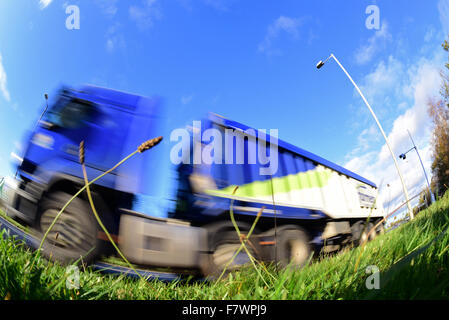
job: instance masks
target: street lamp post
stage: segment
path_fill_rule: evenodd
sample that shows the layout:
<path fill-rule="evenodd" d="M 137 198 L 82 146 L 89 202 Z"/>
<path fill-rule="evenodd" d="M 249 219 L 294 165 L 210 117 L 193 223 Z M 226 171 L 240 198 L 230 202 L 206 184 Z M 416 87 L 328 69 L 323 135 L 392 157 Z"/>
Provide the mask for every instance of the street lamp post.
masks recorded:
<path fill-rule="evenodd" d="M 390 184 L 387 184 L 388 190 L 389 191 L 388 196 L 388 203 L 387 214 L 389 214 L 389 210 L 391 202 L 391 191 Z"/>
<path fill-rule="evenodd" d="M 383 136 L 385 140 L 387 146 L 390 152 L 402 184 L 403 190 L 407 205 L 411 220 L 414 218 L 413 211 L 410 204 L 407 189 L 404 182 L 402 174 L 400 170 L 396 159 L 389 143 L 386 135 L 383 129 L 374 112 L 366 99 L 357 85 L 349 74 L 334 55 L 332 53 L 327 59 L 323 61 L 319 61 L 316 66 L 319 70 L 330 58 L 334 59 L 352 83 L 362 98 L 371 113 Z"/>
<path fill-rule="evenodd" d="M 419 153 L 417 148 L 411 135 L 408 129 L 407 131 L 409 136 L 412 142 L 413 146 L 413 148 L 412 148 L 406 152 L 400 155 L 399 158 L 403 159 L 404 161 L 406 158 L 406 154 L 412 150 L 415 149 L 419 159 L 424 172 L 425 178 L 427 183 L 428 189 L 431 198 L 431 202 L 432 204 L 435 200 L 434 196 L 431 190 L 430 184 L 427 176 L 426 171 Z"/>

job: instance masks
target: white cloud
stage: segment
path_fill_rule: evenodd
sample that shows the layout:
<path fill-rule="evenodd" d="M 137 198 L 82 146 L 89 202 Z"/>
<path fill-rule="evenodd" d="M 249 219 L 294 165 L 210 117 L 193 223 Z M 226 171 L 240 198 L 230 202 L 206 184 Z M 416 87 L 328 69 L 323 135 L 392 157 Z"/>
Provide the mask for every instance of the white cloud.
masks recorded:
<path fill-rule="evenodd" d="M 205 4 L 214 8 L 220 11 L 228 11 L 230 5 L 233 0 L 204 0 L 204 2 Z"/>
<path fill-rule="evenodd" d="M 431 133 L 431 122 L 427 112 L 428 102 L 430 98 L 438 95 L 441 81 L 439 70 L 443 60 L 441 55 L 437 55 L 433 60 L 421 59 L 414 64 L 402 69 L 411 71 L 402 74 L 403 78 L 398 82 L 401 90 L 411 92 L 413 97 L 412 106 L 397 117 L 394 122 L 392 129 L 387 135 L 389 143 L 398 162 L 408 190 L 410 198 L 423 189 L 426 185 L 424 173 L 416 153 L 412 150 L 407 156 L 406 161 L 399 159 L 398 155 L 408 150 L 413 146 L 407 132 L 409 130 L 418 148 L 428 175 L 430 175 L 431 155 L 430 139 Z M 404 201 L 402 185 L 390 153 L 387 147 L 385 143 L 380 149 L 370 148 L 368 150 L 362 149 L 358 146 L 348 154 L 353 158 L 346 163 L 345 167 L 369 179 L 378 184 L 383 184 L 380 190 L 383 201 L 390 203 L 390 211 Z M 365 129 L 360 135 L 359 140 L 365 143 L 373 142 Z M 378 130 L 377 137 L 382 137 Z M 381 88 L 383 83 L 378 82 Z M 386 188 L 387 183 L 390 187 Z"/>
<path fill-rule="evenodd" d="M 411 98 L 413 93 L 409 87 L 409 83 L 404 75 L 408 73 L 403 62 L 400 59 L 390 56 L 373 66 L 372 71 L 362 78 L 359 82 L 361 90 L 366 98 L 373 108 L 377 116 L 381 122 L 386 122 L 387 125 L 391 125 L 394 118 L 398 113 L 407 109 L 407 106 L 412 104 Z M 358 102 L 355 106 L 351 106 L 354 112 L 350 120 L 353 131 L 366 127 L 372 124 L 372 118 L 363 103 L 358 92 L 354 89 L 354 97 Z"/>
<path fill-rule="evenodd" d="M 394 95 L 398 97 L 402 96 L 402 88 L 404 79 L 402 78 L 402 74 L 405 72 L 403 64 L 392 56 L 389 56 L 386 62 L 382 61 L 378 63 L 373 72 L 369 73 L 363 80 L 361 87 L 363 93 L 370 102 L 376 101 L 376 104 L 380 105 L 385 103 L 390 95 Z"/>
<path fill-rule="evenodd" d="M 409 139 L 406 130 L 409 129 L 412 135 L 416 134 L 420 135 L 424 134 L 423 130 L 431 125 L 427 112 L 428 104 L 430 98 L 438 95 L 441 82 L 441 79 L 439 71 L 439 66 L 432 63 L 431 61 L 421 60 L 415 75 L 411 75 L 411 85 L 413 92 L 414 102 L 414 106 L 398 117 L 394 122 L 393 129 L 389 136 L 389 140 L 391 145 L 394 150 Z M 386 158 L 388 151 L 386 146 L 383 146 L 380 156 L 380 160 Z"/>
<path fill-rule="evenodd" d="M 14 141 L 13 143 L 14 147 L 18 152 L 22 152 L 23 150 L 23 146 L 21 142 L 19 141 Z"/>
<path fill-rule="evenodd" d="M 440 21 L 442 25 L 444 33 L 444 37 L 445 36 L 449 35 L 449 0 L 440 0 L 438 3 L 438 9 L 439 13 Z"/>
<path fill-rule="evenodd" d="M 299 19 L 281 16 L 272 23 L 272 24 L 268 26 L 268 29 L 265 37 L 263 41 L 259 44 L 258 49 L 260 52 L 264 52 L 270 54 L 277 51 L 272 51 L 272 42 L 278 37 L 281 32 L 284 32 L 296 38 L 297 38 L 299 34 L 298 30 L 301 23 Z"/>
<path fill-rule="evenodd" d="M 118 10 L 117 5 L 117 0 L 95 0 L 95 4 L 100 7 L 101 10 L 104 15 L 111 17 L 115 16 Z"/>
<path fill-rule="evenodd" d="M 373 141 L 378 141 L 379 139 L 377 128 L 378 127 L 373 124 L 367 128 L 362 131 L 357 138 L 357 142 L 356 146 L 352 149 L 350 153 L 346 154 L 345 160 L 351 162 L 351 167 L 359 169 L 358 163 L 360 162 L 359 156 L 363 153 L 364 154 L 369 151 L 370 146 Z"/>
<path fill-rule="evenodd" d="M 42 10 L 49 6 L 52 2 L 54 0 L 40 0 L 39 3 L 40 9 Z"/>
<path fill-rule="evenodd" d="M 120 23 L 115 23 L 109 27 L 106 33 L 106 50 L 110 53 L 114 51 L 118 48 L 120 49 L 124 49 L 126 45 L 124 35 L 119 31 L 121 27 Z"/>
<path fill-rule="evenodd" d="M 185 105 L 191 102 L 193 98 L 193 94 L 191 94 L 187 96 L 182 96 L 181 98 L 181 102 L 184 106 Z"/>
<path fill-rule="evenodd" d="M 424 37 L 424 41 L 427 42 L 429 42 L 433 40 L 435 36 L 436 32 L 434 27 L 432 26 L 428 27 L 428 28 Z"/>
<path fill-rule="evenodd" d="M 162 15 L 160 10 L 157 5 L 157 0 L 145 0 L 142 6 L 130 6 L 129 11 L 129 15 L 131 20 L 135 21 L 138 27 L 143 30 L 147 29 L 153 26 L 155 20 L 161 19 Z"/>
<path fill-rule="evenodd" d="M 359 64 L 364 64 L 370 61 L 376 53 L 380 50 L 385 46 L 387 42 L 391 41 L 392 37 L 388 29 L 388 23 L 385 21 L 383 21 L 380 30 L 375 32 L 373 36 L 368 39 L 367 44 L 357 49 L 355 56 L 356 62 Z"/>
<path fill-rule="evenodd" d="M 9 102 L 10 100 L 10 94 L 7 88 L 7 76 L 4 68 L 2 59 L 2 55 L 0 53 L 0 90 L 2 93 L 5 100 Z"/>

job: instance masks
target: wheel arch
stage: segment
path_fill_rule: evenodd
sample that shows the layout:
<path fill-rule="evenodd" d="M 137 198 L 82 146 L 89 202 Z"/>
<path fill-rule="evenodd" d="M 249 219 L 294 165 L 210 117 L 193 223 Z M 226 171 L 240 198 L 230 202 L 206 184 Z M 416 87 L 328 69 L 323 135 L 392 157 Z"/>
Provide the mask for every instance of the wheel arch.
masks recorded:
<path fill-rule="evenodd" d="M 42 204 L 50 194 L 58 192 L 63 192 L 73 196 L 84 186 L 84 180 L 78 177 L 65 174 L 57 174 L 49 182 L 42 192 L 38 205 L 35 221 L 36 225 L 39 222 Z M 108 229 L 110 233 L 118 233 L 118 221 L 114 221 L 114 217 L 115 210 L 106 204 L 106 199 L 114 196 L 112 194 L 114 190 L 95 185 L 90 185 L 91 193 L 95 207 L 102 221 Z M 87 202 L 88 198 L 86 192 L 83 192 L 77 197 Z"/>

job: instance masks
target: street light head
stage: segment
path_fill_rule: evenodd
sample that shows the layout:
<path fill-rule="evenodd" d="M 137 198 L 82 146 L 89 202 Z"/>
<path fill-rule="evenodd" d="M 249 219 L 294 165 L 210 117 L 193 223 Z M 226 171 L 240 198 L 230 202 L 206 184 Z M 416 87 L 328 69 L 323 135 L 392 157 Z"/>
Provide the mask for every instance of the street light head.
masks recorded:
<path fill-rule="evenodd" d="M 404 154 L 402 154 L 398 157 L 404 160 L 406 159 L 406 155 Z"/>
<path fill-rule="evenodd" d="M 317 69 L 320 69 L 324 64 L 324 62 L 323 61 L 319 61 L 316 66 Z"/>

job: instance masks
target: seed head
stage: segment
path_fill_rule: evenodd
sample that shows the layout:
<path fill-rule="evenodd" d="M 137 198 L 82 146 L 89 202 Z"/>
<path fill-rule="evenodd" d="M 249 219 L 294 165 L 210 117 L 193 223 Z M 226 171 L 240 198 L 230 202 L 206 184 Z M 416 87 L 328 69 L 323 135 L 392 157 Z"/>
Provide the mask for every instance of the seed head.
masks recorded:
<path fill-rule="evenodd" d="M 138 151 L 141 153 L 145 151 L 150 149 L 155 146 L 162 141 L 163 137 L 161 136 L 148 140 L 140 145 L 138 148 Z"/>
<path fill-rule="evenodd" d="M 265 206 L 262 206 L 259 211 L 257 215 L 257 217 L 260 217 L 262 215 L 263 211 L 265 208 Z"/>
<path fill-rule="evenodd" d="M 84 144 L 84 140 L 80 142 L 79 149 L 79 158 L 80 164 L 84 164 L 85 158 Z"/>

